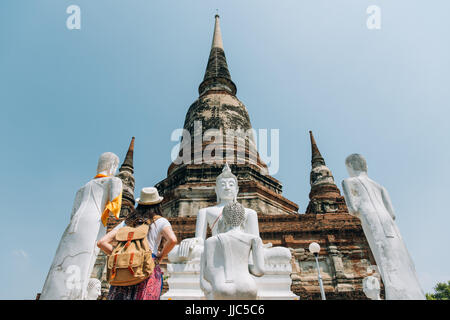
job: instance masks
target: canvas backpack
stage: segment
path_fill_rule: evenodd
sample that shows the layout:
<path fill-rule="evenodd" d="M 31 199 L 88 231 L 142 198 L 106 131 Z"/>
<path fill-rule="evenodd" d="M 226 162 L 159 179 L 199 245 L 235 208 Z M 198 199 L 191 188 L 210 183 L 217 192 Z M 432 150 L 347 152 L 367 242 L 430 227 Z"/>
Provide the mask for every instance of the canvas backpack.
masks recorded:
<path fill-rule="evenodd" d="M 153 272 L 155 265 L 152 256 L 152 250 L 149 246 L 147 236 L 149 229 L 149 224 L 158 220 L 162 216 L 155 215 L 151 221 L 149 220 L 143 224 L 135 228 L 127 226 L 120 228 L 117 233 L 115 238 L 117 242 L 113 249 L 112 254 L 108 256 L 107 267 L 107 277 L 110 284 L 116 286 L 128 286 L 137 284 L 148 278 Z"/>

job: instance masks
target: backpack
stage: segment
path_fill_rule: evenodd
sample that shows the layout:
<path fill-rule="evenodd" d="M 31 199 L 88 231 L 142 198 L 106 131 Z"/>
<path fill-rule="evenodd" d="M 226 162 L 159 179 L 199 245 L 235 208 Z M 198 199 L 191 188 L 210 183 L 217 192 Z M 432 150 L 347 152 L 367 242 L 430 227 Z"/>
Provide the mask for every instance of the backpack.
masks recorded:
<path fill-rule="evenodd" d="M 147 237 L 150 222 L 148 219 L 145 223 L 135 228 L 127 226 L 120 228 L 117 233 L 115 238 L 117 242 L 112 252 L 108 257 L 107 266 L 107 277 L 110 284 L 116 286 L 128 286 L 137 284 L 147 279 L 153 272 L 155 265 L 152 256 L 152 251 L 149 245 Z M 152 223 L 162 217 L 155 214 L 153 218 Z"/>

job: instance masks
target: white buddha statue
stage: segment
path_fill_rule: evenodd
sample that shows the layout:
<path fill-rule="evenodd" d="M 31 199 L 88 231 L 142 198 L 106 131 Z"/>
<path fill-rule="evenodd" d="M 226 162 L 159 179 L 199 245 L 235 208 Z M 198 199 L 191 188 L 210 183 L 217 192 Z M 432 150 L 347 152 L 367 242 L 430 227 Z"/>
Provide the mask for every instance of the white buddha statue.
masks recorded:
<path fill-rule="evenodd" d="M 225 239 L 221 236 L 230 230 L 222 214 L 224 208 L 228 205 L 235 203 L 239 191 L 237 177 L 233 175 L 227 163 L 221 173 L 216 179 L 216 185 L 215 190 L 217 198 L 217 205 L 200 209 L 197 216 L 195 237 L 185 239 L 168 254 L 170 263 L 166 265 L 169 276 L 168 282 L 169 290 L 160 298 L 165 299 L 198 299 L 211 298 L 212 291 L 208 289 L 208 282 L 220 283 L 219 279 L 206 276 L 201 281 L 201 259 L 204 248 L 208 225 L 213 237 L 220 235 L 217 239 Z M 262 246 L 262 254 L 258 259 L 262 257 L 264 265 L 264 276 L 253 278 L 256 284 L 259 299 L 299 299 L 290 289 L 292 281 L 290 277 L 292 270 L 291 260 L 292 256 L 290 250 L 284 247 L 272 247 L 271 242 Z M 251 209 L 242 207 L 243 217 L 238 229 L 243 231 L 235 234 L 243 235 L 242 251 L 248 250 L 248 246 L 244 245 L 248 239 L 259 239 L 259 229 L 257 213 Z M 248 263 L 251 267 L 247 265 L 245 274 L 252 277 L 248 272 L 248 268 L 254 268 L 258 263 L 251 254 L 248 258 Z M 230 295 L 224 291 L 215 298 L 225 299 Z M 228 290 L 239 290 L 232 294 L 241 296 L 240 288 L 229 289 L 233 286 L 227 286 Z M 246 293 L 247 299 L 252 299 L 256 296 L 252 288 L 252 294 Z M 254 273 L 258 274 L 257 269 L 253 269 Z M 210 292 L 205 295 L 205 291 Z"/>
<path fill-rule="evenodd" d="M 201 259 L 200 286 L 208 300 L 237 299 L 257 299 L 257 286 L 255 280 L 251 275 L 261 277 L 264 273 L 264 258 L 263 247 L 261 238 L 252 234 L 246 233 L 243 230 L 246 214 L 243 206 L 237 202 L 229 203 L 223 208 L 222 217 L 222 232 L 207 239 L 204 243 L 204 250 Z M 253 264 L 249 264 L 249 259 L 251 253 Z"/>
<path fill-rule="evenodd" d="M 122 199 L 122 183 L 120 179 L 114 176 L 119 163 L 119 158 L 111 152 L 106 152 L 101 155 L 98 162 L 97 175 L 77 192 L 73 206 L 70 222 L 63 234 L 45 282 L 40 299 L 45 300 L 58 300 L 65 299 L 84 300 L 87 296 L 87 285 L 99 250 L 95 243 L 106 234 L 106 225 L 108 217 L 112 212 L 118 218 Z"/>
<path fill-rule="evenodd" d="M 344 179 L 342 183 L 343 191 L 349 213 L 357 217 L 361 220 L 362 227 L 377 264 L 384 284 L 386 300 L 415 300 L 426 299 L 418 280 L 413 262 L 404 243 L 398 228 L 395 223 L 395 213 L 388 193 L 386 189 L 368 177 L 367 172 L 367 165 L 365 160 L 360 154 L 351 154 L 345 161 L 350 178 Z"/>
<path fill-rule="evenodd" d="M 237 177 L 232 173 L 228 164 L 225 164 L 221 174 L 216 179 L 216 185 L 215 190 L 217 198 L 217 205 L 210 207 L 200 209 L 197 215 L 195 237 L 182 240 L 180 244 L 174 247 L 168 256 L 169 262 L 175 263 L 199 262 L 203 249 L 203 245 L 206 238 L 207 230 L 207 226 L 211 228 L 212 237 L 224 231 L 219 229 L 222 223 L 222 211 L 225 206 L 230 203 L 236 202 L 237 196 L 239 190 Z M 264 245 L 264 253 L 266 263 L 289 263 L 291 256 L 289 249 L 282 247 L 271 248 L 271 243 Z M 259 237 L 259 230 L 257 213 L 253 209 L 245 208 L 245 215 L 242 227 L 244 232 Z"/>
<path fill-rule="evenodd" d="M 98 279 L 94 278 L 90 278 L 88 284 L 87 289 L 87 293 L 86 300 L 97 300 L 98 298 L 101 294 L 101 281 Z"/>
<path fill-rule="evenodd" d="M 378 267 L 376 266 L 369 266 L 367 269 L 367 276 L 363 279 L 362 283 L 363 287 L 363 291 L 367 298 L 368 298 L 372 300 L 381 300 L 380 294 L 381 290 L 380 282 L 379 280 L 380 276 L 377 272 Z"/>
<path fill-rule="evenodd" d="M 381 300 L 380 293 L 380 285 L 379 281 L 376 277 L 372 276 L 368 276 L 363 279 L 363 291 L 364 293 L 369 299 L 374 300 Z"/>

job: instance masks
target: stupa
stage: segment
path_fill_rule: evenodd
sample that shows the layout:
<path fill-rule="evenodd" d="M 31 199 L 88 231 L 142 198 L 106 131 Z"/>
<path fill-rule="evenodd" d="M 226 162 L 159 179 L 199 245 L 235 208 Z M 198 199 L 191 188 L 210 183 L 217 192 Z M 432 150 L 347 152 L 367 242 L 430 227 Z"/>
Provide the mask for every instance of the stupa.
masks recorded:
<path fill-rule="evenodd" d="M 206 70 L 203 80 L 198 89 L 199 97 L 190 107 L 185 118 L 184 129 L 189 132 L 189 137 L 180 141 L 185 152 L 192 151 L 188 155 L 182 154 L 169 166 L 167 177 L 156 185 L 160 194 L 164 197 L 163 208 L 166 217 L 184 217 L 195 216 L 199 209 L 215 204 L 216 196 L 214 191 L 215 179 L 220 173 L 225 162 L 229 163 L 234 174 L 238 177 L 240 186 L 239 201 L 246 207 L 253 209 L 261 214 L 278 215 L 295 214 L 298 210 L 298 205 L 282 196 L 282 185 L 278 180 L 268 174 L 267 165 L 262 162 L 256 150 L 255 141 L 250 129 L 252 128 L 248 112 L 245 106 L 236 96 L 237 88 L 231 78 L 225 55 L 220 27 L 219 16 L 216 14 L 213 39 Z M 214 157 L 221 153 L 223 161 L 211 163 L 203 156 L 214 147 L 215 151 Z M 218 134 L 213 142 L 203 139 L 206 132 L 212 129 L 216 129 Z M 180 163 L 182 158 L 190 160 Z M 227 144 L 227 139 L 234 141 Z M 224 142 L 218 144 L 218 139 Z"/>

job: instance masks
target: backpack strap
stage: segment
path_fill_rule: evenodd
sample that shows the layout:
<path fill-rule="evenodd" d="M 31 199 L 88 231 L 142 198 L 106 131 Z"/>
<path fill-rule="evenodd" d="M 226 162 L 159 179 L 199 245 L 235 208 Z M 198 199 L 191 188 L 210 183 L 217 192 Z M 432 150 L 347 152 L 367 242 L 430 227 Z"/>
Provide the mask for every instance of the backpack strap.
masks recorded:
<path fill-rule="evenodd" d="M 133 276 L 134 276 L 135 273 L 134 272 L 131 266 L 132 266 L 134 256 L 134 252 L 132 252 L 130 256 L 129 265 L 128 264 L 128 269 Z"/>
<path fill-rule="evenodd" d="M 112 271 L 111 280 L 115 278 L 116 274 L 116 268 L 117 258 L 117 254 L 115 254 L 114 259 Z"/>
<path fill-rule="evenodd" d="M 132 238 L 133 240 L 134 232 L 129 232 L 127 237 L 127 241 L 124 247 L 125 249 L 130 245 Z"/>

